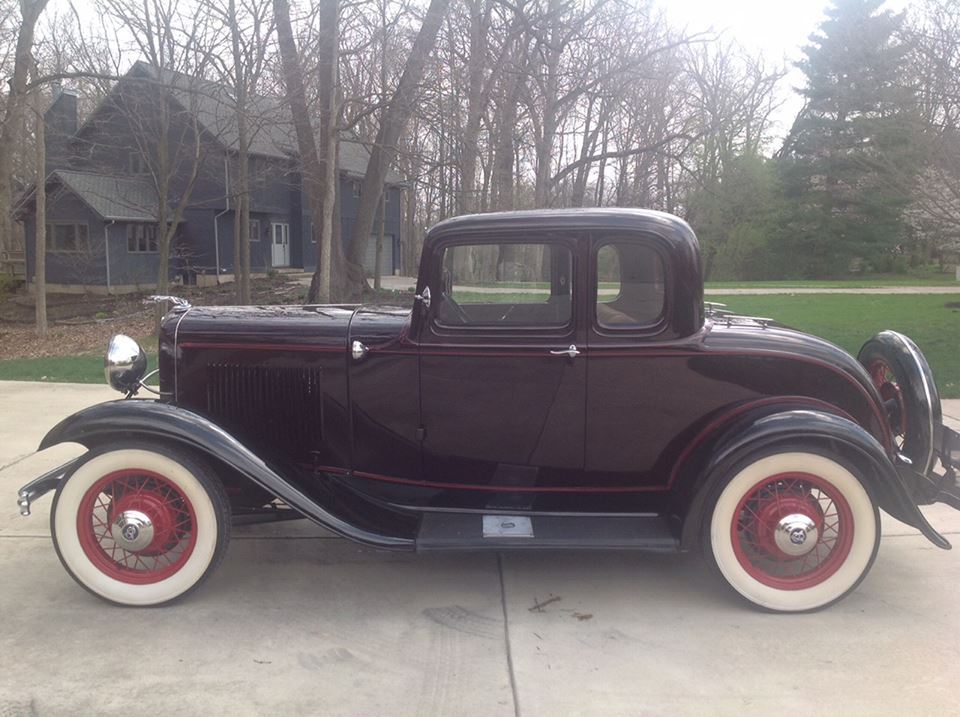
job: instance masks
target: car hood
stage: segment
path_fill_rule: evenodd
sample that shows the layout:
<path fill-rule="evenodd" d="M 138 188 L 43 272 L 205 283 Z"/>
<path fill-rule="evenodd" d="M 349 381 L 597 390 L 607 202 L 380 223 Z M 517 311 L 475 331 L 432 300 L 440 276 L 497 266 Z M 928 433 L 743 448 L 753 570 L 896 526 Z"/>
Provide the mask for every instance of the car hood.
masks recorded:
<path fill-rule="evenodd" d="M 368 307 L 357 305 L 304 305 L 293 306 L 194 307 L 168 318 L 174 325 L 175 340 L 178 346 L 200 344 L 213 347 L 219 344 L 235 347 L 254 346 L 309 348 L 334 348 L 345 349 L 351 333 L 361 330 L 366 336 L 372 333 L 383 337 L 399 335 L 408 323 L 410 310 L 396 307 Z"/>

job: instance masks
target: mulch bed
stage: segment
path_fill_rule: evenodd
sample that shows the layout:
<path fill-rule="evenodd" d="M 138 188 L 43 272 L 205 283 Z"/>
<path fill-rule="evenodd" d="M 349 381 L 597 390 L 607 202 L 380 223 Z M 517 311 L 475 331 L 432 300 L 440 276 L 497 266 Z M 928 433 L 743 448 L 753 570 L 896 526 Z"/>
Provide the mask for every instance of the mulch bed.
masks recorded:
<path fill-rule="evenodd" d="M 41 339 L 35 332 L 35 298 L 22 288 L 13 294 L 0 297 L 0 359 L 31 358 L 102 353 L 112 334 L 123 333 L 139 338 L 154 336 L 155 328 L 152 304 L 144 302 L 152 292 L 114 296 L 87 294 L 49 294 L 47 298 L 48 335 Z M 307 287 L 282 276 L 254 280 L 251 284 L 252 300 L 255 304 L 301 303 Z M 220 286 L 204 288 L 171 286 L 171 293 L 182 296 L 195 305 L 225 305 L 234 303 L 233 284 L 225 284 Z"/>

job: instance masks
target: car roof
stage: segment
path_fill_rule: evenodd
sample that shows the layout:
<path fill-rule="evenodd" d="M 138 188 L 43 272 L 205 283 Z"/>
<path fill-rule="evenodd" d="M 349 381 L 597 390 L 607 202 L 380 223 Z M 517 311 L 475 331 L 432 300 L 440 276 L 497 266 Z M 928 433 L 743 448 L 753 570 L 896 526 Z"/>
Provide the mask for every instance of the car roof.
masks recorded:
<path fill-rule="evenodd" d="M 454 217 L 440 222 L 432 227 L 426 236 L 425 244 L 430 244 L 451 234 L 501 232 L 535 229 L 548 231 L 555 230 L 616 230 L 639 231 L 654 233 L 681 250 L 699 252 L 697 240 L 689 225 L 679 217 L 663 212 L 645 209 L 604 207 L 600 208 L 540 209 L 465 215 Z"/>

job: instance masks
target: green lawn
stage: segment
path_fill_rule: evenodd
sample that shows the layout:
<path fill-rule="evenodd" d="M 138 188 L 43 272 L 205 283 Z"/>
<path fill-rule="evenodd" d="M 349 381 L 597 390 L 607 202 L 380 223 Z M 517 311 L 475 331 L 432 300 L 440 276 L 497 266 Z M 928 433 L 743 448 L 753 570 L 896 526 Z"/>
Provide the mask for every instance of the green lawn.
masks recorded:
<path fill-rule="evenodd" d="M 921 275 L 876 275 L 852 279 L 824 280 L 789 280 L 767 281 L 711 281 L 706 283 L 705 287 L 712 290 L 723 289 L 775 288 L 877 288 L 903 286 L 960 286 L 954 274 L 937 274 Z"/>
<path fill-rule="evenodd" d="M 103 355 L 82 355 L 80 356 L 63 356 L 32 359 L 13 359 L 0 361 L 0 380 L 14 380 L 83 383 L 101 383 L 105 381 Z M 149 370 L 157 368 L 157 356 L 151 355 L 148 362 Z"/>
<path fill-rule="evenodd" d="M 807 294 L 803 295 L 716 295 L 709 299 L 727 304 L 729 309 L 743 314 L 772 317 L 782 323 L 828 339 L 854 354 L 871 335 L 883 329 L 895 329 L 913 338 L 925 354 L 932 367 L 941 395 L 946 398 L 960 398 L 960 309 L 945 306 L 960 302 L 960 298 L 947 295 L 843 295 Z M 74 356 L 0 361 L 0 379 L 93 383 L 103 381 L 102 356 Z M 468 294 L 457 297 L 464 302 L 518 302 L 543 300 L 535 294 Z M 151 370 L 157 365 L 154 355 L 150 357 Z"/>
<path fill-rule="evenodd" d="M 943 273 L 931 271 L 918 272 L 911 274 L 879 274 L 837 279 L 803 280 L 741 281 L 709 281 L 704 285 L 709 289 L 740 288 L 744 289 L 755 288 L 877 288 L 901 286 L 960 286 L 953 273 Z M 474 287 L 508 289 L 514 288 L 535 289 L 547 289 L 550 285 L 546 282 L 493 282 L 457 283 L 457 291 L 468 291 Z M 617 284 L 612 282 L 600 284 L 604 288 L 617 288 Z"/>
<path fill-rule="evenodd" d="M 518 304 L 523 303 L 543 303 L 549 299 L 549 290 L 544 290 L 540 293 L 505 293 L 496 293 L 474 292 L 459 289 L 454 291 L 453 298 L 458 304 L 489 303 Z"/>

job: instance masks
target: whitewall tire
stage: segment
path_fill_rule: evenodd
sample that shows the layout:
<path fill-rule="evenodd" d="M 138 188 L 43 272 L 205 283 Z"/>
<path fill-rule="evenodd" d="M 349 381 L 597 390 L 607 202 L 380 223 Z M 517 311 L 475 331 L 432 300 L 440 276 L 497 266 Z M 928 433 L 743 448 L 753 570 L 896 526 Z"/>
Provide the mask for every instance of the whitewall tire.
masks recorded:
<path fill-rule="evenodd" d="M 736 592 L 757 606 L 778 612 L 799 612 L 820 609 L 840 599 L 855 588 L 870 569 L 878 549 L 880 534 L 879 511 L 867 490 L 850 468 L 833 458 L 813 452 L 793 451 L 771 454 L 739 466 L 720 489 L 706 517 L 705 545 L 707 557 Z"/>
<path fill-rule="evenodd" d="M 51 530 L 58 557 L 73 578 L 92 593 L 117 604 L 136 606 L 159 605 L 183 596 L 212 572 L 224 555 L 230 532 L 229 505 L 221 483 L 208 467 L 188 454 L 157 445 L 142 444 L 96 450 L 59 485 L 51 515 Z"/>

